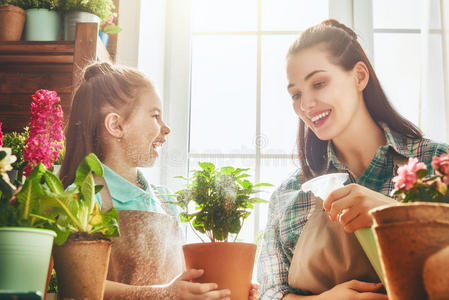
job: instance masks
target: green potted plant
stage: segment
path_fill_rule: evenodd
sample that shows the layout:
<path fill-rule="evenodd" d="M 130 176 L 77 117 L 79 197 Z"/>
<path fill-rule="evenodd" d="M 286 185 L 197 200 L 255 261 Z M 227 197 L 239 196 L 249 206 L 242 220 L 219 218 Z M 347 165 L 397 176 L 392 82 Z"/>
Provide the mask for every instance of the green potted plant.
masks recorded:
<path fill-rule="evenodd" d="M 233 299 L 248 299 L 256 250 L 256 244 L 235 242 L 245 220 L 250 214 L 256 203 L 266 203 L 267 201 L 252 196 L 260 191 L 256 188 L 272 185 L 265 183 L 253 184 L 246 178 L 250 176 L 245 172 L 249 169 L 226 167 L 217 170 L 213 163 L 203 162 L 199 163 L 201 169 L 193 171 L 192 179 L 183 178 L 188 181 L 186 188 L 176 193 L 176 203 L 182 210 L 180 217 L 182 222 L 189 222 L 193 229 L 207 236 L 211 243 L 200 243 L 183 245 L 183 250 L 187 268 L 204 269 L 205 273 L 198 282 L 216 282 L 219 289 L 230 288 Z M 194 212 L 189 210 L 189 203 L 195 203 L 196 207 Z M 234 235 L 233 242 L 228 241 Z"/>
<path fill-rule="evenodd" d="M 60 297 L 74 299 L 103 299 L 104 285 L 107 274 L 111 244 L 110 238 L 119 235 L 118 226 L 118 212 L 113 208 L 106 213 L 102 213 L 98 203 L 95 199 L 95 194 L 103 187 L 95 185 L 93 173 L 100 177 L 103 177 L 103 168 L 97 157 L 91 152 L 81 163 L 76 172 L 75 182 L 65 190 L 60 180 L 53 172 L 49 171 L 41 164 L 36 167 L 27 178 L 23 187 L 17 195 L 19 201 L 32 203 L 36 199 L 40 200 L 38 209 L 32 216 L 47 223 L 47 227 L 57 232 L 53 254 L 58 284 L 58 293 Z"/>
<path fill-rule="evenodd" d="M 59 9 L 59 0 L 16 0 L 18 5 L 19 6 L 26 11 L 26 18 L 24 35 L 24 39 L 28 41 L 55 41 L 60 39 L 61 29 L 61 17 L 58 11 Z"/>
<path fill-rule="evenodd" d="M 12 165 L 12 170 L 8 172 L 10 179 L 11 183 L 13 183 L 17 186 L 22 183 L 23 177 L 23 172 L 26 165 L 27 161 L 24 160 L 23 155 L 25 147 L 25 142 L 29 136 L 29 128 L 25 127 L 23 132 L 15 132 L 5 133 L 3 136 L 3 146 L 11 149 L 11 153 L 16 157 L 16 161 Z"/>
<path fill-rule="evenodd" d="M 373 227 L 381 259 L 382 270 L 385 275 L 387 291 L 390 299 L 427 299 L 427 295 L 422 278 L 423 265 L 428 257 L 449 244 L 449 195 L 448 191 L 449 177 L 449 154 L 443 154 L 439 156 L 434 156 L 431 165 L 436 174 L 430 175 L 426 165 L 415 158 L 410 158 L 408 164 L 398 169 L 398 175 L 392 180 L 395 184 L 394 196 L 402 203 L 398 205 L 393 205 L 377 208 L 370 211 L 374 221 Z"/>
<path fill-rule="evenodd" d="M 64 32 L 65 40 L 74 40 L 76 32 L 76 23 L 81 22 L 93 22 L 98 24 L 98 27 L 101 22 L 106 20 L 115 14 L 113 12 L 115 8 L 114 4 L 112 0 L 91 0 L 87 1 L 83 0 L 61 0 L 61 9 L 65 12 L 64 21 Z"/>
<path fill-rule="evenodd" d="M 16 41 L 20 40 L 25 22 L 26 14 L 24 10 L 18 6 L 16 0 L 0 0 L 0 41 Z"/>

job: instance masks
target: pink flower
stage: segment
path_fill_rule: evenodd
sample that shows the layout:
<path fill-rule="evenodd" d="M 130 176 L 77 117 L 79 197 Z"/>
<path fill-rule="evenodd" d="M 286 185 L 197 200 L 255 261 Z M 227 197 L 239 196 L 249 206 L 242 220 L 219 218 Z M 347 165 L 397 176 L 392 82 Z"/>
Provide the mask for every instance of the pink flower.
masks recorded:
<path fill-rule="evenodd" d="M 26 177 L 34 167 L 41 163 L 48 169 L 52 166 L 53 162 L 56 161 L 62 148 L 61 144 L 64 139 L 62 128 L 64 124 L 63 117 L 63 112 L 60 104 L 60 100 L 56 92 L 40 89 L 32 97 L 30 126 L 30 134 L 28 138 L 25 142 L 26 146 L 24 152 L 24 160 L 29 161 L 24 171 Z"/>
<path fill-rule="evenodd" d="M 398 170 L 398 176 L 394 177 L 393 181 L 395 185 L 395 190 L 398 190 L 404 187 L 407 191 L 413 188 L 413 186 L 417 181 L 419 179 L 417 174 L 418 170 L 427 169 L 426 165 L 422 162 L 418 162 L 418 158 L 409 158 L 408 164 L 400 167 Z"/>
<path fill-rule="evenodd" d="M 436 173 L 436 174 L 440 175 L 449 176 L 449 153 L 444 153 L 438 157 L 436 156 L 433 157 L 432 162 L 431 164 L 434 169 Z"/>
<path fill-rule="evenodd" d="M 2 125 L 2 122 L 0 122 L 0 147 L 4 146 L 3 145 L 3 140 L 2 142 L 3 134 L 1 129 Z"/>

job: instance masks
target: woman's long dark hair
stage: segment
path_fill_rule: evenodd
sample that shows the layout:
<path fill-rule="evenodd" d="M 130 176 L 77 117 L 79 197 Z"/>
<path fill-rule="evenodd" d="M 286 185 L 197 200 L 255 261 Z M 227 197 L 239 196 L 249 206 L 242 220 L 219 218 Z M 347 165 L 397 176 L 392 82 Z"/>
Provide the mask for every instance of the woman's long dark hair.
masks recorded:
<path fill-rule="evenodd" d="M 356 63 L 360 61 L 364 63 L 367 67 L 369 72 L 369 80 L 363 92 L 364 101 L 371 116 L 376 123 L 383 122 L 394 131 L 407 137 L 417 139 L 423 138 L 421 131 L 413 124 L 400 115 L 392 106 L 386 96 L 381 86 L 372 66 L 362 48 L 357 40 L 357 36 L 353 30 L 333 19 L 329 19 L 304 31 L 300 37 L 293 43 L 288 52 L 287 59 L 304 50 L 320 44 L 324 44 L 329 52 L 331 61 L 337 65 L 348 71 L 353 69 Z M 309 179 L 320 174 L 325 171 L 324 168 L 327 161 L 327 149 L 328 141 L 320 140 L 305 124 L 300 118 L 299 125 L 297 146 L 301 166 L 305 176 Z"/>
<path fill-rule="evenodd" d="M 113 65 L 109 63 L 93 63 L 84 69 L 81 83 L 75 94 L 73 99 L 69 121 L 65 133 L 66 137 L 65 144 L 65 155 L 59 175 L 65 187 L 71 184 L 75 177 L 76 168 L 84 157 L 90 153 L 94 153 L 102 160 L 104 151 L 102 143 L 103 124 L 106 114 L 112 111 L 119 113 L 125 120 L 130 116 L 136 106 L 139 93 L 146 89 L 153 89 L 151 82 L 141 73 L 134 69 L 123 66 Z"/>

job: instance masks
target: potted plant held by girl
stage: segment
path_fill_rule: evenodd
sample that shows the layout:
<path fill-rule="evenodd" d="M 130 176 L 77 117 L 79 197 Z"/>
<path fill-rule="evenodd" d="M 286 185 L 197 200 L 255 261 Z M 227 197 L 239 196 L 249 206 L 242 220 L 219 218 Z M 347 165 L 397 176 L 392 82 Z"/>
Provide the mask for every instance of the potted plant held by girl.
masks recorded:
<path fill-rule="evenodd" d="M 176 193 L 177 200 L 176 204 L 184 211 L 180 214 L 181 221 L 190 223 L 193 228 L 210 239 L 211 243 L 188 244 L 183 246 L 183 250 L 187 268 L 204 269 L 206 273 L 197 281 L 202 282 L 213 282 L 218 284 L 218 289 L 231 289 L 232 299 L 248 299 L 256 250 L 256 244 L 235 242 L 236 238 L 242 227 L 244 220 L 250 215 L 250 211 L 256 203 L 266 203 L 267 201 L 251 196 L 259 191 L 257 187 L 272 186 L 266 183 L 253 184 L 245 178 L 251 176 L 246 173 L 247 169 L 224 167 L 218 171 L 212 163 L 204 162 L 198 164 L 201 169 L 193 171 L 193 176 L 185 189 L 181 190 Z M 188 205 L 193 201 L 196 205 L 196 211 L 190 213 Z M 234 235 L 233 243 L 228 241 Z"/>

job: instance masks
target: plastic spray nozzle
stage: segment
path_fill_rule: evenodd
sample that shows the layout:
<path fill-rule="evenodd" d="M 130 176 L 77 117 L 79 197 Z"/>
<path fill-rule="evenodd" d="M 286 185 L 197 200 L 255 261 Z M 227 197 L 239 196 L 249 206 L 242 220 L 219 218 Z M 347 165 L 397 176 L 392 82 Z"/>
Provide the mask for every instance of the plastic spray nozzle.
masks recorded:
<path fill-rule="evenodd" d="M 305 192 L 311 191 L 315 196 L 321 198 L 322 200 L 326 199 L 331 192 L 339 188 L 343 187 L 345 182 L 348 180 L 349 176 L 347 173 L 331 173 L 314 178 L 302 184 L 301 189 Z"/>

